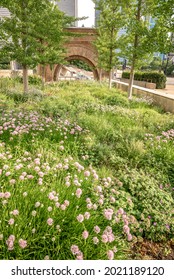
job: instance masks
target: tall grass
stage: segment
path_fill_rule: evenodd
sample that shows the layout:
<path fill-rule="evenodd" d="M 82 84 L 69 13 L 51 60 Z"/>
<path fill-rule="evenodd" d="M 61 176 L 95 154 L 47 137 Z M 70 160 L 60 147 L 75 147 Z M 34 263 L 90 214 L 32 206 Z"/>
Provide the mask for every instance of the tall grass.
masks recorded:
<path fill-rule="evenodd" d="M 25 99 L 21 98 L 20 87 L 16 90 L 11 81 L 7 91 L 2 90 L 0 94 L 1 101 L 0 106 L 1 113 L 0 124 L 0 174 L 1 178 L 0 201 L 1 220 L 0 227 L 0 258 L 5 259 L 41 259 L 45 258 L 56 259 L 122 259 L 129 258 L 132 243 L 137 242 L 137 238 L 141 237 L 155 241 L 162 241 L 171 239 L 174 233 L 174 203 L 173 198 L 174 190 L 173 186 L 174 180 L 174 153 L 173 148 L 174 132 L 174 117 L 162 112 L 160 108 L 154 107 L 149 100 L 135 99 L 130 103 L 125 94 L 113 88 L 110 92 L 105 86 L 87 82 L 65 82 L 47 85 L 44 91 L 32 89 L 31 94 Z"/>

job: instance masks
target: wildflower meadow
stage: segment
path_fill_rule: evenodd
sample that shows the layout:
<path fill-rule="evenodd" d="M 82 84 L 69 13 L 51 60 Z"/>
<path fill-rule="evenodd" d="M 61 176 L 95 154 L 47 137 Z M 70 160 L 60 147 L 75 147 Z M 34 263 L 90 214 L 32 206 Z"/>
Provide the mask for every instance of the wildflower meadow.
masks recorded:
<path fill-rule="evenodd" d="M 9 80 L 10 89 L 1 88 L 0 119 L 0 259 L 57 259 L 61 260 L 126 259 L 131 259 L 134 246 L 146 240 L 156 243 L 173 242 L 174 226 L 174 182 L 173 171 L 174 117 L 153 106 L 150 101 L 136 99 L 129 103 L 123 93 L 115 89 L 110 91 L 104 86 L 85 82 L 63 83 L 47 86 L 43 92 L 36 88 L 26 99 L 20 93 L 20 87 L 14 90 Z"/>

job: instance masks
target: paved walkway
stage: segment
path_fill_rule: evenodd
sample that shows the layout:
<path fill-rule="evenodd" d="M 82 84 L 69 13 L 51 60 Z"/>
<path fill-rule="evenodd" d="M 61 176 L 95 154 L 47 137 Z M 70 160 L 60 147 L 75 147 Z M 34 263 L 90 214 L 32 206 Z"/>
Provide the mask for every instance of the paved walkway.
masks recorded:
<path fill-rule="evenodd" d="M 167 94 L 171 94 L 174 95 L 174 78 L 167 78 L 166 88 L 164 89 L 159 89 L 155 90 L 155 91 Z"/>

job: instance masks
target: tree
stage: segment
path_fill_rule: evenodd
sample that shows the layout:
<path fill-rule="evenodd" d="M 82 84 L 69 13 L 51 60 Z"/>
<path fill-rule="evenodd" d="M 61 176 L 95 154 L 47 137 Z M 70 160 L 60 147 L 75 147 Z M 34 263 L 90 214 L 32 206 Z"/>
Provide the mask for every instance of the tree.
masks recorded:
<path fill-rule="evenodd" d="M 63 38 L 63 24 L 67 23 L 67 17 L 64 19 L 64 14 L 48 0 L 2 0 L 2 6 L 9 9 L 11 16 L 10 18 L 5 18 L 1 24 L 0 39 L 2 47 L 1 51 L 4 55 L 8 54 L 11 60 L 15 60 L 22 65 L 23 71 L 23 75 L 24 93 L 28 93 L 28 67 L 35 67 L 39 62 L 43 65 L 50 63 L 54 63 L 56 59 L 58 59 L 62 53 L 61 43 Z"/>
<path fill-rule="evenodd" d="M 163 37 L 161 31 L 159 35 L 158 33 L 157 35 L 159 46 L 159 51 L 163 53 L 167 58 L 167 62 L 165 65 L 164 69 L 164 73 L 167 74 L 168 73 L 167 69 L 170 62 L 171 53 L 174 53 L 174 4 L 173 0 L 164 0 L 166 1 L 159 0 L 155 0 L 155 12 L 156 22 L 156 26 L 160 26 L 163 32 Z M 163 38 L 163 40 L 160 39 Z"/>
<path fill-rule="evenodd" d="M 73 35 L 69 34 L 64 28 L 70 25 L 74 22 L 74 18 L 67 16 L 62 12 L 58 9 L 57 5 L 50 5 L 47 10 L 44 11 L 42 15 L 39 19 L 38 23 L 34 31 L 34 35 L 38 41 L 37 57 L 37 61 L 42 67 L 42 84 L 44 87 L 45 73 L 45 66 L 49 64 L 51 69 L 55 63 L 59 63 L 59 64 L 63 63 L 65 54 L 65 50 L 63 46 L 68 37 Z M 48 22 L 49 24 L 49 30 L 48 27 Z"/>
<path fill-rule="evenodd" d="M 100 18 L 99 16 L 97 31 L 98 29 L 98 36 L 95 44 L 97 48 L 98 52 L 98 65 L 100 69 L 104 69 L 105 71 L 109 72 L 109 88 L 111 88 L 112 71 L 113 67 L 117 64 L 119 55 L 117 51 L 115 51 L 119 48 L 118 39 L 118 33 L 120 29 L 124 26 L 125 22 L 125 13 L 127 1 L 121 0 L 96 0 L 92 1 L 96 4 L 96 9 L 100 11 Z"/>
<path fill-rule="evenodd" d="M 174 1 L 172 0 L 154 0 L 155 4 L 155 13 L 156 19 L 160 21 L 165 27 L 166 29 L 167 27 L 168 32 L 174 32 Z"/>
<path fill-rule="evenodd" d="M 161 71 L 163 60 L 162 61 L 161 57 L 153 57 L 151 61 L 147 61 L 147 63 L 146 63 L 142 66 L 140 70 L 145 71 L 143 70 L 148 71 Z"/>
<path fill-rule="evenodd" d="M 8 8 L 12 17 L 3 19 L 1 30 L 0 38 L 2 46 L 1 52 L 5 54 L 9 54 L 11 60 L 17 60 L 21 64 L 23 69 L 23 73 L 24 93 L 28 93 L 28 67 L 34 67 L 36 64 L 36 51 L 38 44 L 37 40 L 33 36 L 34 27 L 36 26 L 39 13 L 39 11 L 41 15 L 43 11 L 47 6 L 47 0 L 41 1 L 34 1 L 28 0 L 30 1 L 20 0 L 11 0 L 7 1 L 3 1 L 3 7 Z"/>
<path fill-rule="evenodd" d="M 129 12 L 127 16 L 126 33 L 120 37 L 120 47 L 122 51 L 122 56 L 128 59 L 129 63 L 131 64 L 130 77 L 129 85 L 128 90 L 128 98 L 131 99 L 132 97 L 132 89 L 135 69 L 141 66 L 145 60 L 149 59 L 153 52 L 157 50 L 157 46 L 154 35 L 152 37 L 154 25 L 152 28 L 150 25 L 150 19 L 154 14 L 154 0 L 131 0 L 129 3 Z"/>

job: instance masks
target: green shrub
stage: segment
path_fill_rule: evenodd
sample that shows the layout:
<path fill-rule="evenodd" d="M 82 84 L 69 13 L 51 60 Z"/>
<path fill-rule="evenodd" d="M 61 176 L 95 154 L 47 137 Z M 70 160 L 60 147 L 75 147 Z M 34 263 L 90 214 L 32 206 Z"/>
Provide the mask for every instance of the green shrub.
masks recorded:
<path fill-rule="evenodd" d="M 10 69 L 10 64 L 6 63 L 1 63 L 0 65 L 0 69 L 2 69 L 6 70 Z"/>
<path fill-rule="evenodd" d="M 174 77 L 174 66 L 172 62 L 171 66 L 170 64 L 166 71 L 166 75 L 169 76 L 170 76 Z"/>
<path fill-rule="evenodd" d="M 168 238 L 173 236 L 174 232 L 174 224 L 173 213 L 174 203 L 171 192 L 167 189 L 171 188 L 170 185 L 165 185 L 154 178 L 149 174 L 147 174 L 141 170 L 138 171 L 134 170 L 129 171 L 124 175 L 120 177 L 123 183 L 124 190 L 128 191 L 131 195 L 132 202 L 133 202 L 135 207 L 132 213 L 136 218 L 139 223 L 139 226 L 135 234 L 140 235 L 149 239 L 156 241 L 164 240 Z"/>
<path fill-rule="evenodd" d="M 107 97 L 105 101 L 107 105 L 115 105 L 128 108 L 129 106 L 129 102 L 127 98 L 117 94 L 116 95 L 112 95 L 108 97 Z"/>
<path fill-rule="evenodd" d="M 5 94 L 8 100 L 10 99 L 14 101 L 15 104 L 20 103 L 26 103 L 28 101 L 35 101 L 37 102 L 42 100 L 44 96 L 42 91 L 36 88 L 30 88 L 28 94 L 26 94 L 24 95 L 22 90 L 19 88 L 10 88 L 5 91 Z"/>
<path fill-rule="evenodd" d="M 65 116 L 71 112 L 72 112 L 73 108 L 66 100 L 61 99 L 54 97 L 50 97 L 52 98 L 47 98 L 43 99 L 43 100 L 40 104 L 40 108 L 41 112 L 45 114 L 46 115 L 52 116 L 56 116 L 61 114 L 61 116 Z"/>
<path fill-rule="evenodd" d="M 29 84 L 36 85 L 41 85 L 42 80 L 41 79 L 39 76 L 28 76 L 28 80 Z M 14 78 L 15 81 L 21 83 L 23 83 L 23 77 L 22 76 L 18 76 Z"/>
<path fill-rule="evenodd" d="M 14 100 L 15 103 L 22 103 L 27 101 L 28 100 L 27 96 L 22 94 L 22 93 L 17 90 L 13 89 L 14 90 L 8 90 L 6 93 L 7 97 Z"/>
<path fill-rule="evenodd" d="M 2 57 L 1 55 L 0 64 L 0 69 L 5 69 L 3 70 L 10 69 L 10 61 L 8 57 L 6 57 L 3 55 Z"/>
<path fill-rule="evenodd" d="M 42 81 L 40 77 L 38 76 L 29 76 L 29 84 L 36 85 L 41 85 Z"/>
<path fill-rule="evenodd" d="M 12 79 L 8 77 L 1 77 L 0 80 L 0 91 L 4 93 L 11 87 L 13 86 L 13 87 L 15 86 L 15 82 L 14 79 Z"/>
<path fill-rule="evenodd" d="M 14 257 L 30 259 L 44 258 L 48 253 L 51 258 L 73 258 L 70 249 L 71 245 L 76 243 L 84 252 L 88 252 L 87 258 L 106 258 L 105 245 L 100 241 L 97 248 L 92 242 L 93 227 L 96 223 L 104 229 L 107 223 L 103 216 L 103 210 L 109 207 L 115 211 L 112 221 L 108 220 L 119 239 L 114 241 L 118 247 L 118 252 L 129 252 L 129 246 L 124 240 L 125 234 L 122 230 L 125 222 L 129 223 L 130 231 L 133 236 L 133 242 L 140 237 L 159 242 L 165 239 L 170 239 L 174 232 L 174 193 L 172 189 L 174 185 L 174 165 L 173 136 L 174 118 L 172 114 L 164 114 L 151 104 L 149 100 L 137 98 L 129 104 L 123 93 L 118 96 L 119 91 L 113 88 L 110 92 L 106 86 L 87 82 L 74 82 L 68 81 L 46 85 L 44 92 L 40 91 L 38 86 L 30 87 L 27 100 L 23 99 L 22 84 L 14 83 L 13 79 L 0 79 L 0 123 L 0 151 L 2 155 L 0 162 L 3 175 L 1 178 L 3 190 L 11 191 L 14 195 L 7 205 L 2 207 L 3 227 L 4 236 L 0 256 L 8 258 Z M 6 241 L 13 229 L 8 223 L 10 216 L 10 211 L 19 207 L 20 216 L 15 218 L 18 223 L 17 238 L 21 238 L 20 233 L 28 240 L 29 246 L 20 254 L 15 243 L 14 251 L 8 252 Z M 47 228 L 46 220 L 49 216 L 47 209 L 53 201 L 46 200 L 49 190 L 55 190 L 59 194 L 59 200 L 62 204 L 65 198 L 71 201 L 68 212 L 61 212 L 53 203 L 53 212 L 54 222 L 53 227 Z M 86 244 L 82 238 L 83 224 L 76 225 L 76 213 L 83 213 L 87 210 L 85 201 L 86 197 L 91 197 L 93 204 L 99 207 L 95 210 L 90 208 L 91 217 L 89 221 L 85 219 L 85 226 L 90 234 Z M 90 167 L 91 175 L 95 168 L 100 180 L 95 180 L 91 177 L 85 178 L 83 173 L 75 169 L 74 162 L 78 162 L 86 168 Z M 78 177 L 83 191 L 83 199 L 76 205 L 74 178 Z M 41 156 L 41 163 L 40 168 L 44 171 L 43 186 L 37 185 L 40 174 L 36 173 L 34 159 Z M 22 181 L 19 177 L 23 171 L 33 174 L 33 181 L 28 180 Z M 35 207 L 36 200 L 42 202 L 45 207 L 38 208 L 36 217 L 32 217 L 31 212 Z M 98 204 L 101 193 L 96 192 L 97 185 L 102 186 L 104 198 L 103 206 Z M 74 131 L 69 123 L 83 130 L 74 135 Z M 23 162 L 22 170 L 16 171 L 16 162 Z M 23 201 L 22 190 L 28 191 L 28 199 Z M 70 178 L 71 188 L 65 186 L 65 178 Z M 107 186 L 107 176 L 113 178 L 111 185 Z M 56 167 L 60 162 L 64 165 L 67 169 L 60 169 Z M 124 209 L 122 217 L 117 212 L 120 207 Z M 57 233 L 55 226 L 60 225 L 62 232 Z M 7 176 L 6 172 L 7 164 L 9 168 L 11 174 Z M 35 224 L 26 228 L 25 224 L 30 222 Z M 31 231 L 33 228 L 37 230 L 35 237 Z M 16 182 L 15 188 L 10 182 L 11 179 Z M 56 242 L 52 243 L 51 239 L 55 234 Z M 59 150 L 59 144 L 65 148 L 65 150 Z M 44 249 L 41 253 L 37 244 Z M 12 134 L 13 128 L 17 128 L 15 134 Z M 16 112 L 21 113 L 16 120 Z M 51 170 L 45 171 L 46 165 Z M 18 133 L 18 126 L 22 127 Z M 126 244 L 121 245 L 120 240 Z M 30 152 L 29 158 L 26 152 Z M 117 254 L 115 258 L 121 258 Z M 28 128 L 32 129 L 27 133 Z"/>
<path fill-rule="evenodd" d="M 156 88 L 158 89 L 162 89 L 166 87 L 166 77 L 163 73 L 153 72 L 135 72 L 135 74 L 134 79 L 140 81 L 144 81 L 154 83 L 156 84 Z M 123 72 L 122 77 L 122 78 L 129 79 L 130 77 L 130 72 Z"/>

